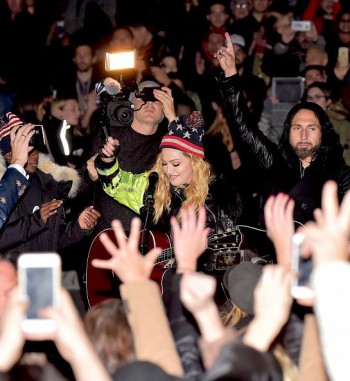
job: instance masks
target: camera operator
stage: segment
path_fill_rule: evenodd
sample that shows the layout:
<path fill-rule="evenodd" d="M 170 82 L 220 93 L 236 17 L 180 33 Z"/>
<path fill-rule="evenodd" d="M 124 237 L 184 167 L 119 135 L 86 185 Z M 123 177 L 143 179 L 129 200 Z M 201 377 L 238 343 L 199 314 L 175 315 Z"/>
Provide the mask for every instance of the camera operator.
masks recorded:
<path fill-rule="evenodd" d="M 148 170 L 154 164 L 161 140 L 166 131 L 166 123 L 162 123 L 164 116 L 163 104 L 153 97 L 152 91 L 144 93 L 144 89 L 150 87 L 161 87 L 158 83 L 151 81 L 144 81 L 138 85 L 136 92 L 131 92 L 126 100 L 120 99 L 107 105 L 107 118 L 109 134 L 120 142 L 118 157 L 121 165 L 126 170 L 135 173 L 141 173 Z M 94 236 L 103 230 L 111 227 L 112 220 L 118 218 L 122 223 L 125 230 L 129 232 L 131 220 L 136 215 L 131 210 L 120 204 L 107 195 L 103 190 L 94 167 L 94 161 L 106 139 L 105 129 L 100 127 L 92 137 L 91 146 L 86 152 L 86 165 L 82 169 L 84 181 L 83 187 L 88 196 L 80 199 L 88 200 L 92 196 L 96 207 L 102 214 L 101 219 L 95 229 Z M 133 118 L 127 124 L 119 123 L 129 119 L 127 105 L 130 101 L 130 110 L 133 110 Z M 171 90 L 163 86 L 167 93 L 171 95 Z"/>

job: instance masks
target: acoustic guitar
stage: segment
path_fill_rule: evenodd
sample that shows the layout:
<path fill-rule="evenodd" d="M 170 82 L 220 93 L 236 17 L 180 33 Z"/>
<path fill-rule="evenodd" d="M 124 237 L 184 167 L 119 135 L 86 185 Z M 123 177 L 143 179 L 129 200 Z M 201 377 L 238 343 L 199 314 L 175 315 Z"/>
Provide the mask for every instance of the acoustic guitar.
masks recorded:
<path fill-rule="evenodd" d="M 106 260 L 112 258 L 99 239 L 100 234 L 105 232 L 113 242 L 117 245 L 113 229 L 109 228 L 102 231 L 95 237 L 90 247 L 87 260 L 86 271 L 86 292 L 88 304 L 90 307 L 108 298 L 116 297 L 119 293 L 118 289 L 120 284 L 119 280 L 113 272 L 109 270 L 96 268 L 91 263 L 93 259 L 99 259 Z M 239 249 L 242 242 L 242 235 L 239 229 L 235 228 L 234 230 L 226 232 L 222 234 L 213 234 L 208 239 L 208 246 L 206 252 L 201 256 L 200 265 L 200 270 L 205 272 L 214 274 L 218 272 L 221 273 L 233 264 L 240 263 L 244 250 Z M 176 268 L 174 252 L 170 238 L 167 234 L 155 231 L 147 231 L 148 238 L 147 243 L 148 250 L 158 246 L 163 249 L 161 253 L 156 260 L 150 277 L 159 284 L 160 292 L 163 295 L 163 281 L 167 272 Z M 140 242 L 144 232 L 144 231 L 140 231 Z"/>

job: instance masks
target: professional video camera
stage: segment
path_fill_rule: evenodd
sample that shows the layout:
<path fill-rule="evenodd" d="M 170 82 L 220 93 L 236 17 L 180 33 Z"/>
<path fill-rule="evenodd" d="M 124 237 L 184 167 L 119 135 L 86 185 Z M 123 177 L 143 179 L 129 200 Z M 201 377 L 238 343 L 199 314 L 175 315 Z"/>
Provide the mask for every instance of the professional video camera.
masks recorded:
<path fill-rule="evenodd" d="M 105 70 L 113 72 L 113 76 L 116 76 L 117 79 L 108 77 L 96 85 L 96 92 L 98 95 L 102 114 L 101 123 L 104 129 L 109 129 L 109 127 L 114 127 L 127 126 L 131 124 L 133 120 L 133 104 L 128 100 L 130 92 L 134 90 L 132 85 L 124 83 L 123 77 L 127 70 L 134 68 L 135 64 L 135 51 L 125 51 L 127 52 L 110 53 L 106 53 L 105 62 Z"/>
<path fill-rule="evenodd" d="M 103 116 L 105 116 L 107 120 L 105 121 L 109 126 L 114 127 L 127 126 L 131 124 L 133 120 L 133 112 L 132 103 L 128 99 L 128 94 L 123 91 L 119 82 L 112 78 L 108 77 L 96 85 L 96 93 L 99 95 L 100 103 L 102 110 Z"/>
<path fill-rule="evenodd" d="M 129 100 L 130 93 L 133 92 L 136 98 L 141 98 L 144 103 L 157 101 L 153 94 L 153 89 L 161 87 L 146 87 L 139 91 L 136 82 L 123 83 L 125 71 L 134 67 L 135 63 L 135 51 L 126 51 L 128 52 L 110 53 L 106 53 L 105 67 L 106 71 L 112 71 L 117 76 L 118 80 L 108 77 L 96 85 L 96 93 L 98 94 L 102 113 L 101 123 L 107 136 L 110 135 L 109 127 L 130 126 L 133 120 L 134 114 L 134 106 Z"/>

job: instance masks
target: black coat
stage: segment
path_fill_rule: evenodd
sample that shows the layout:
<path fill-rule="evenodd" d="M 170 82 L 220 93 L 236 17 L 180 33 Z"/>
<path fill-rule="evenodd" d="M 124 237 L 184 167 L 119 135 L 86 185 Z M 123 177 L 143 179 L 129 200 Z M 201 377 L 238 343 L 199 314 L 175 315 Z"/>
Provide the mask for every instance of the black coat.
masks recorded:
<path fill-rule="evenodd" d="M 317 208 L 321 206 L 321 199 L 322 187 L 327 180 L 334 180 L 338 183 L 339 189 L 339 198 L 341 200 L 347 190 L 350 189 L 350 167 L 346 166 L 342 158 L 338 158 L 329 160 L 326 166 L 316 160 L 311 163 L 309 167 L 304 170 L 297 159 L 292 164 L 285 159 L 280 149 L 281 147 L 270 141 L 261 131 L 248 124 L 245 113 L 246 107 L 244 97 L 240 89 L 239 78 L 238 74 L 227 78 L 219 77 L 219 85 L 224 99 L 226 115 L 232 136 L 243 144 L 250 147 L 258 160 L 260 167 L 264 170 L 265 174 L 264 195 L 266 199 L 269 195 L 281 192 L 285 193 L 295 200 L 294 216 L 294 220 L 303 223 L 313 219 L 313 211 Z"/>
<path fill-rule="evenodd" d="M 39 209 L 43 203 L 56 199 L 65 201 L 67 198 L 71 198 L 76 194 L 80 180 L 76 171 L 70 168 L 59 166 L 53 163 L 44 155 L 40 155 L 39 166 L 35 174 L 31 175 L 29 179 L 31 186 L 27 188 L 23 195 L 0 232 L 0 252 L 7 254 L 11 254 L 10 259 L 15 261 L 17 254 L 24 252 L 33 252 L 58 251 L 78 241 L 91 232 L 90 230 L 82 230 L 77 221 L 66 222 L 64 204 L 62 204 L 55 215 L 49 217 L 46 224 L 41 220 Z"/>

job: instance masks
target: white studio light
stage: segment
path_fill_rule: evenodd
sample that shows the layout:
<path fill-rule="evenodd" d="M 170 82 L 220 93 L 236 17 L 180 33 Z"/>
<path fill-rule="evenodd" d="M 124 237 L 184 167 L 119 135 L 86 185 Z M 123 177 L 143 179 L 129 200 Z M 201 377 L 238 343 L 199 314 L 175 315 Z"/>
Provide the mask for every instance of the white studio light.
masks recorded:
<path fill-rule="evenodd" d="M 135 61 L 136 51 L 134 50 L 132 51 L 127 51 L 115 53 L 106 53 L 105 64 L 105 70 L 108 71 L 120 70 L 134 68 L 135 66 Z"/>

